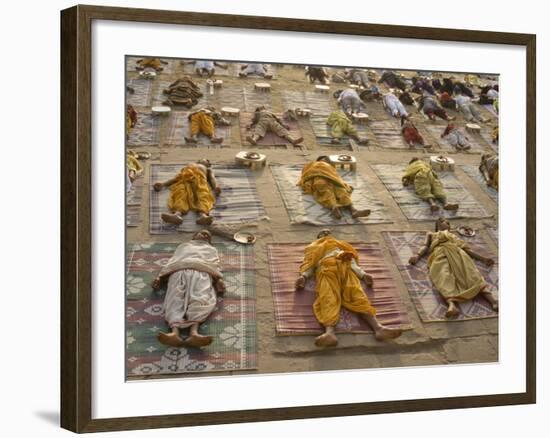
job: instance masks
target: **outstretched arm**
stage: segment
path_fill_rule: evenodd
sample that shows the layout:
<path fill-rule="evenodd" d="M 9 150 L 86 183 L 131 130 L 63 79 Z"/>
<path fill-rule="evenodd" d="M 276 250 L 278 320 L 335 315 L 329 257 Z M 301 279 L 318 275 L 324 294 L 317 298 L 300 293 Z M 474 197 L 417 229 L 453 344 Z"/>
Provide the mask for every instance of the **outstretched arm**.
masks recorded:
<path fill-rule="evenodd" d="M 470 257 L 483 263 L 488 266 L 492 266 L 495 263 L 494 260 L 489 257 L 485 257 L 466 246 L 463 249 Z"/>
<path fill-rule="evenodd" d="M 413 256 L 409 259 L 409 264 L 414 265 L 425 255 L 429 252 L 429 248 L 431 243 L 432 234 L 427 232 L 426 239 L 424 243 L 424 244 L 419 250 L 417 254 Z"/>
<path fill-rule="evenodd" d="M 207 180 L 216 196 L 217 196 L 221 193 L 221 189 L 216 179 L 214 172 L 211 168 L 207 168 Z"/>
<path fill-rule="evenodd" d="M 171 179 L 164 182 L 158 182 L 153 185 L 155 191 L 159 191 L 166 187 L 169 187 L 177 181 L 177 177 L 175 177 Z"/>

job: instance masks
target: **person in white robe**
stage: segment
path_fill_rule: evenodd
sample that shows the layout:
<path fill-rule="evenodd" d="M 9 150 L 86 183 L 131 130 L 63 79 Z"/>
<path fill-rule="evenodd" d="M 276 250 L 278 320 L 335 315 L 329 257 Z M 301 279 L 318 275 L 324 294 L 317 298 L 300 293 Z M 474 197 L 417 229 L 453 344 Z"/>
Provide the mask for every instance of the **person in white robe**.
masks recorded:
<path fill-rule="evenodd" d="M 208 345 L 213 341 L 213 337 L 199 334 L 199 327 L 212 313 L 216 305 L 217 295 L 226 292 L 217 249 L 211 243 L 211 233 L 207 230 L 203 230 L 196 233 L 190 241 L 180 244 L 167 264 L 162 268 L 152 284 L 154 290 L 158 290 L 167 282 L 166 293 L 164 301 L 164 314 L 168 325 L 171 329 L 171 333 L 159 332 L 158 337 L 159 342 L 165 345 L 176 347 L 190 346 L 195 347 L 203 347 Z M 189 328 L 189 335 L 183 340 L 179 330 Z"/>

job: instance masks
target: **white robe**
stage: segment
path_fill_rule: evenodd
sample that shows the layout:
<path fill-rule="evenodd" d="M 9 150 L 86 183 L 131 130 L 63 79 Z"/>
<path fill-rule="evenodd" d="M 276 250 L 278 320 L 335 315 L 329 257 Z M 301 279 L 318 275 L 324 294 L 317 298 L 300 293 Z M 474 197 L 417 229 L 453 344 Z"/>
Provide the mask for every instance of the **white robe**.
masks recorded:
<path fill-rule="evenodd" d="M 220 263 L 217 250 L 207 242 L 198 240 L 192 240 L 178 246 L 173 256 L 160 272 L 161 276 L 169 275 L 167 291 L 164 302 L 165 319 L 170 327 L 186 328 L 195 323 L 203 323 L 216 307 L 217 297 L 213 284 L 213 277 L 221 277 Z"/>

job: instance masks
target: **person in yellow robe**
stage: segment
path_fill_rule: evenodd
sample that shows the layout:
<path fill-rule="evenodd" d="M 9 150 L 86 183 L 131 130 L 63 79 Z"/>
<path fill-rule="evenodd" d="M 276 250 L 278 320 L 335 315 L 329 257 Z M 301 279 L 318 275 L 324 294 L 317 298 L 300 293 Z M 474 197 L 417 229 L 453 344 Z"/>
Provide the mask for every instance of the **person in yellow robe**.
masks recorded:
<path fill-rule="evenodd" d="M 190 123 L 189 124 L 190 136 L 185 138 L 186 143 L 197 143 L 199 133 L 209 138 L 213 144 L 218 144 L 223 142 L 223 138 L 219 137 L 216 137 L 216 125 L 226 126 L 231 125 L 229 121 L 222 117 L 220 113 L 216 111 L 214 107 L 207 107 L 191 113 L 188 117 Z"/>
<path fill-rule="evenodd" d="M 442 202 L 444 210 L 456 211 L 460 206 L 455 203 L 448 203 L 446 193 L 437 175 L 428 163 L 414 157 L 409 163 L 402 177 L 403 187 L 414 183 L 415 192 L 421 199 L 429 203 L 431 211 L 434 212 L 439 210 L 439 206 L 436 201 Z"/>
<path fill-rule="evenodd" d="M 499 160 L 498 155 L 494 154 L 483 154 L 481 158 L 479 169 L 482 175 L 488 186 L 493 188 L 498 191 L 499 183 Z"/>
<path fill-rule="evenodd" d="M 357 265 L 359 261 L 357 251 L 348 243 L 333 237 L 330 230 L 325 229 L 318 234 L 317 239 L 305 248 L 303 262 L 300 267 L 300 275 L 294 284 L 297 291 L 303 290 L 308 278 L 315 276 L 316 283 L 315 287 L 316 297 L 313 306 L 313 311 L 317 320 L 324 328 L 325 332 L 316 338 L 315 345 L 319 347 L 328 347 L 337 345 L 338 340 L 335 334 L 335 327 L 339 320 L 342 307 L 359 314 L 373 329 L 377 340 L 386 340 L 395 338 L 401 335 L 402 329 L 389 328 L 381 324 L 376 317 L 376 311 L 370 302 L 362 287 L 361 280 L 368 287 L 373 287 L 373 278 Z"/>
<path fill-rule="evenodd" d="M 351 197 L 353 188 L 344 181 L 333 166 L 330 163 L 328 156 L 319 156 L 316 161 L 306 164 L 302 170 L 301 177 L 297 185 L 301 187 L 304 193 L 312 195 L 317 202 L 322 206 L 330 210 L 333 217 L 337 219 L 342 219 L 342 208 L 349 210 L 353 218 L 365 217 L 369 215 L 371 211 L 369 209 L 359 210 L 354 207 Z"/>
<path fill-rule="evenodd" d="M 450 224 L 445 218 L 440 218 L 436 221 L 435 232 L 428 232 L 424 244 L 416 255 L 412 256 L 409 260 L 410 265 L 415 265 L 425 254 L 430 254 L 427 262 L 429 271 L 429 276 L 433 285 L 447 302 L 448 307 L 446 317 L 453 317 L 459 314 L 458 303 L 470 300 L 480 294 L 489 302 L 494 310 L 498 310 L 498 302 L 489 290 L 487 284 L 474 263 L 474 259 L 480 261 L 488 266 L 492 266 L 495 262 L 491 258 L 485 257 L 472 250 L 466 243 L 455 236 L 450 229 Z"/>
<path fill-rule="evenodd" d="M 168 208 L 171 213 L 164 213 L 160 216 L 164 222 L 178 225 L 183 222 L 183 216 L 190 211 L 198 212 L 198 217 L 196 223 L 202 225 L 210 225 L 213 221 L 213 217 L 209 214 L 215 203 L 215 197 L 221 193 L 221 189 L 217 182 L 209 160 L 205 159 L 201 159 L 197 163 L 193 163 L 183 167 L 175 177 L 165 182 L 158 182 L 154 184 L 154 190 L 159 191 L 166 187 L 170 188 L 170 193 L 168 201 Z"/>
<path fill-rule="evenodd" d="M 360 137 L 358 132 L 349 116 L 342 110 L 332 111 L 327 120 L 327 125 L 331 126 L 331 144 L 340 144 L 342 137 L 347 136 L 357 141 L 358 143 L 363 145 L 369 143 L 367 138 Z"/>
<path fill-rule="evenodd" d="M 137 153 L 131 150 L 127 150 L 127 159 L 126 163 L 127 173 L 127 192 L 131 192 L 133 182 L 135 181 L 137 177 L 143 173 L 143 165 L 139 162 Z"/>

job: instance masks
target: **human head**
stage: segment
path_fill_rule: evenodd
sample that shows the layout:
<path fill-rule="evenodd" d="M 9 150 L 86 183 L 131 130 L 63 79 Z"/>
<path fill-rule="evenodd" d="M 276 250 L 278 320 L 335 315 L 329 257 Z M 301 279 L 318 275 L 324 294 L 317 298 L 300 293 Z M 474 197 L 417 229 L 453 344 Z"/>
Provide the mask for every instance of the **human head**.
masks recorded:
<path fill-rule="evenodd" d="M 318 239 L 331 235 L 331 230 L 329 229 L 324 229 L 320 231 L 317 236 Z"/>
<path fill-rule="evenodd" d="M 211 163 L 209 159 L 203 158 L 201 159 L 199 159 L 197 163 L 203 165 L 208 168 L 209 168 L 211 167 Z"/>
<path fill-rule="evenodd" d="M 267 108 L 263 105 L 256 107 L 255 112 L 259 112 L 264 110 Z"/>
<path fill-rule="evenodd" d="M 323 161 L 330 164 L 330 160 L 328 156 L 324 155 L 320 155 L 322 156 L 317 157 L 316 161 Z"/>
<path fill-rule="evenodd" d="M 211 240 L 212 236 L 209 230 L 204 229 L 199 231 L 193 235 L 192 240 L 206 241 L 211 244 Z"/>
<path fill-rule="evenodd" d="M 333 95 L 334 98 L 338 98 L 343 91 L 344 90 L 338 90 L 334 92 Z"/>
<path fill-rule="evenodd" d="M 411 164 L 419 160 L 419 158 L 417 157 L 413 157 L 409 162 L 409 164 Z"/>
<path fill-rule="evenodd" d="M 447 219 L 443 218 L 445 217 L 440 217 L 436 220 L 435 227 L 435 231 L 441 231 L 450 230 L 450 224 Z"/>

